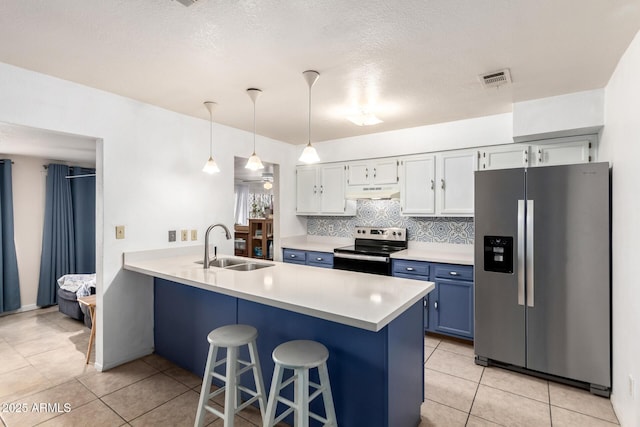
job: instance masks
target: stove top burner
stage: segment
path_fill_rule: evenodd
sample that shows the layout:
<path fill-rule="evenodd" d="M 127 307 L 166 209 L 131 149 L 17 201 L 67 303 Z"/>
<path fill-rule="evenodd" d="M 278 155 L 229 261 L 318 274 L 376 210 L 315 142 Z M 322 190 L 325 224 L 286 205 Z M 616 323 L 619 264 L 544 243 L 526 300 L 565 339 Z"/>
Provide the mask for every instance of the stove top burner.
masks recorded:
<path fill-rule="evenodd" d="M 370 227 L 356 227 L 354 231 L 355 240 L 354 245 L 334 249 L 334 253 L 348 253 L 372 255 L 385 256 L 389 256 L 390 254 L 407 248 L 407 237 L 406 228 L 392 228 Z"/>

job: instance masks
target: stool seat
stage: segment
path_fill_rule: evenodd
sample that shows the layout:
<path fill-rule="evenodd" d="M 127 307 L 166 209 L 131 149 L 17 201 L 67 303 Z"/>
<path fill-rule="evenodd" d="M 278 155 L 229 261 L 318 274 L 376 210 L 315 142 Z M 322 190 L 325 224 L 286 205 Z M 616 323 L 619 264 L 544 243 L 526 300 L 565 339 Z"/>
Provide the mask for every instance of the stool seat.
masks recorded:
<path fill-rule="evenodd" d="M 272 353 L 272 357 L 275 363 L 279 364 L 288 369 L 295 369 L 304 368 L 308 369 L 316 367 L 327 361 L 329 354 L 328 349 L 322 344 L 316 341 L 304 340 L 294 340 L 282 344 L 276 347 Z"/>
<path fill-rule="evenodd" d="M 207 337 L 208 342 L 212 345 L 215 345 L 221 347 L 237 347 L 248 344 L 256 339 L 258 335 L 257 329 L 249 325 L 235 324 L 220 327 L 210 332 Z"/>

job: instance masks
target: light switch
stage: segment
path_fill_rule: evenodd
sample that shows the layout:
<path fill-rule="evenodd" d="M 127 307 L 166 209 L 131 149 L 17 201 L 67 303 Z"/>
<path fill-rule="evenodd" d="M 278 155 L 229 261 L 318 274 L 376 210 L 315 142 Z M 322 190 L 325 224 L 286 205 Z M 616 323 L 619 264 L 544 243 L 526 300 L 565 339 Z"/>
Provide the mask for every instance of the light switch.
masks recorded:
<path fill-rule="evenodd" d="M 187 241 L 188 239 L 188 230 L 181 230 L 181 241 Z"/>
<path fill-rule="evenodd" d="M 121 225 L 122 226 L 116 226 L 115 230 L 116 232 L 116 239 L 124 239 L 125 237 L 125 226 Z"/>
<path fill-rule="evenodd" d="M 194 229 L 192 230 L 191 231 L 191 240 L 193 241 L 197 240 L 197 231 L 198 230 Z"/>

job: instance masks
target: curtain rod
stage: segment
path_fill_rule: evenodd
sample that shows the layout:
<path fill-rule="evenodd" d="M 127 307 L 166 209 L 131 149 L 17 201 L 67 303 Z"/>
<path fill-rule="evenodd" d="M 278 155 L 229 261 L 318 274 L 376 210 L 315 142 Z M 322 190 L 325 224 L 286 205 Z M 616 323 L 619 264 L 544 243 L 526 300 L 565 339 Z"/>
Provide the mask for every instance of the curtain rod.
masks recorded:
<path fill-rule="evenodd" d="M 1 161 L 0 159 L 0 163 L 3 163 L 9 160 L 7 159 L 2 159 Z M 15 164 L 15 162 L 11 160 L 11 164 Z"/>
<path fill-rule="evenodd" d="M 95 172 L 94 174 L 89 174 L 73 175 L 65 176 L 66 179 L 82 178 L 87 177 L 94 177 L 96 176 Z"/>

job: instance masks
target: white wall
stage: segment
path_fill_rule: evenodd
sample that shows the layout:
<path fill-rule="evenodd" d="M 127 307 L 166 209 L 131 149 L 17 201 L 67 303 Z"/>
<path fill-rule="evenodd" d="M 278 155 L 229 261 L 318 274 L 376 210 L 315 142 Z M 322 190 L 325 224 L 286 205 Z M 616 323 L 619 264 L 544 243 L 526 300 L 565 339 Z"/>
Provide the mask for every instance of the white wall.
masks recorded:
<path fill-rule="evenodd" d="M 361 136 L 314 143 L 322 162 L 327 162 L 391 156 L 457 149 L 471 147 L 513 143 L 512 134 L 512 113 L 502 114 L 392 131 L 377 133 Z"/>
<path fill-rule="evenodd" d="M 513 141 L 520 142 L 548 138 L 556 138 L 575 135 L 580 135 L 597 133 L 604 124 L 604 89 L 585 91 L 515 103 L 513 105 Z"/>
<path fill-rule="evenodd" d="M 600 151 L 601 159 L 608 159 L 612 165 L 612 222 L 613 282 L 612 286 L 613 340 L 613 391 L 611 399 L 622 426 L 640 426 L 640 290 L 637 265 L 640 254 L 640 199 L 638 191 L 640 187 L 640 170 L 639 166 L 640 152 L 640 34 L 639 32 L 618 64 L 605 90 L 605 127 L 602 134 Z M 635 400 L 629 393 L 629 375 L 635 379 Z"/>
<path fill-rule="evenodd" d="M 46 172 L 43 167 L 46 163 L 45 159 L 13 155 L 8 157 L 13 161 L 12 170 L 12 182 L 14 213 L 14 233 L 20 282 L 21 310 L 35 308 L 38 289 L 44 219 L 46 180 Z"/>
<path fill-rule="evenodd" d="M 218 125 L 215 130 L 214 155 L 223 173 L 211 177 L 200 170 L 208 157 L 209 123 L 115 95 L 59 79 L 0 63 L 0 121 L 97 138 L 97 245 L 98 303 L 96 368 L 107 369 L 150 352 L 153 344 L 152 299 L 152 279 L 121 269 L 123 251 L 173 247 L 185 243 L 167 243 L 167 231 L 171 229 L 198 228 L 200 245 L 207 225 L 215 221 L 233 225 L 233 159 L 236 155 L 247 156 L 252 150 L 252 138 L 250 133 Z M 281 165 L 281 194 L 294 194 L 294 177 L 295 147 L 259 136 L 256 149 L 263 160 Z M 304 223 L 294 215 L 294 199 L 283 197 L 279 201 L 280 223 L 276 229 L 284 237 L 304 233 Z M 222 234 L 216 232 L 213 241 L 225 252 L 232 253 L 233 241 L 224 241 Z M 126 225 L 126 240 L 115 240 L 115 225 Z M 244 89 L 239 89 L 238 96 L 244 96 Z"/>

